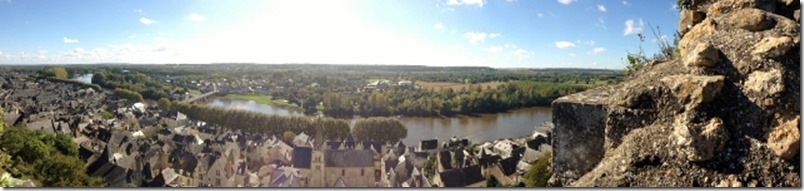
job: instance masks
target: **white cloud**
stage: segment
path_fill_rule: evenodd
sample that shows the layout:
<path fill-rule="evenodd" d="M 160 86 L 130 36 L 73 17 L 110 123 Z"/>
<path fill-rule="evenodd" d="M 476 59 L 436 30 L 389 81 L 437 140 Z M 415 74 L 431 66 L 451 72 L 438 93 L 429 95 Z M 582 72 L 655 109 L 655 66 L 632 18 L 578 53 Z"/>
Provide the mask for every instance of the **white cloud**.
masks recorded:
<path fill-rule="evenodd" d="M 40 54 L 48 54 L 48 51 L 43 49 L 41 49 L 37 52 Z"/>
<path fill-rule="evenodd" d="M 491 46 L 493 47 L 489 47 L 485 49 L 487 51 L 493 53 L 498 53 L 503 52 L 503 47 L 501 46 Z"/>
<path fill-rule="evenodd" d="M 448 5 L 475 5 L 479 7 L 483 7 L 483 6 L 486 2 L 486 0 L 448 0 Z"/>
<path fill-rule="evenodd" d="M 72 51 L 75 53 L 81 53 L 85 51 L 84 49 L 79 47 L 80 48 L 76 48 Z"/>
<path fill-rule="evenodd" d="M 593 46 L 597 43 L 593 40 L 588 40 L 590 41 L 583 42 L 586 44 L 592 46 Z"/>
<path fill-rule="evenodd" d="M 597 7 L 598 10 L 602 12 L 607 12 L 606 7 L 603 5 L 598 4 Z"/>
<path fill-rule="evenodd" d="M 566 5 L 568 5 L 573 2 L 577 0 L 558 0 L 559 3 Z"/>
<path fill-rule="evenodd" d="M 571 48 L 575 47 L 575 44 L 571 42 L 567 41 L 556 41 L 555 44 L 556 47 L 559 48 L 565 49 L 566 48 Z"/>
<path fill-rule="evenodd" d="M 591 54 L 598 54 L 602 53 L 606 51 L 606 49 L 602 47 L 598 47 L 596 48 L 595 48 L 588 53 Z"/>
<path fill-rule="evenodd" d="M 626 26 L 624 30 L 624 36 L 627 36 L 633 34 L 641 33 L 643 29 L 644 23 L 642 19 L 640 17 L 638 25 L 632 19 L 628 19 L 625 23 Z"/>
<path fill-rule="evenodd" d="M 569 56 L 574 57 L 577 55 L 573 53 L 570 53 Z"/>
<path fill-rule="evenodd" d="M 142 9 L 134 9 L 133 11 L 138 13 L 142 13 L 143 12 Z"/>
<path fill-rule="evenodd" d="M 630 6 L 630 5 L 627 1 L 623 0 L 622 3 L 622 4 L 626 6 Z"/>
<path fill-rule="evenodd" d="M 434 26 L 435 29 L 439 31 L 443 31 L 444 29 L 444 28 L 443 24 L 439 22 L 440 23 L 436 23 Z"/>
<path fill-rule="evenodd" d="M 194 13 L 193 13 L 188 16 L 188 17 L 190 21 L 197 22 L 201 22 L 205 20 L 205 17 L 201 15 Z"/>
<path fill-rule="evenodd" d="M 138 20 L 143 24 L 148 25 L 158 23 L 157 21 L 153 20 L 143 17 L 142 17 Z"/>
<path fill-rule="evenodd" d="M 499 33 L 491 33 L 490 35 L 489 33 L 489 38 L 495 38 L 501 36 L 501 34 Z"/>
<path fill-rule="evenodd" d="M 594 24 L 594 26 L 599 27 L 605 29 L 607 29 L 606 25 L 605 27 L 605 22 L 603 17 L 599 17 L 598 20 L 598 22 Z"/>
<path fill-rule="evenodd" d="M 63 38 L 63 42 L 68 44 L 75 43 L 79 43 L 79 40 L 77 39 L 73 39 L 65 37 Z"/>
<path fill-rule="evenodd" d="M 479 42 L 484 42 L 485 40 L 489 35 L 483 32 L 467 32 L 469 33 L 465 33 L 464 37 L 469 40 L 470 43 L 475 44 Z"/>
<path fill-rule="evenodd" d="M 544 18 L 544 15 L 542 13 L 538 13 L 537 16 L 541 18 Z"/>

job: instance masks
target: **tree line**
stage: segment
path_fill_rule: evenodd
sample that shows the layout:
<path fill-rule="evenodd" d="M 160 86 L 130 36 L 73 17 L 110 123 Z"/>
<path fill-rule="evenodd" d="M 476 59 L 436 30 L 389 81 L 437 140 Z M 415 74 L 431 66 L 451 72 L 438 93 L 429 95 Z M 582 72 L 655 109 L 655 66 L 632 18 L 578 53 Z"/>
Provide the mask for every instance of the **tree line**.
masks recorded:
<path fill-rule="evenodd" d="M 391 116 L 395 115 L 414 116 L 453 116 L 459 114 L 490 113 L 503 112 L 513 109 L 537 106 L 549 106 L 552 101 L 558 97 L 582 91 L 590 86 L 571 84 L 560 84 L 543 82 L 515 81 L 495 88 L 472 85 L 457 91 L 447 88 L 436 91 L 423 88 L 412 89 L 408 88 L 390 88 L 384 91 L 375 91 L 365 94 L 343 94 L 335 92 L 324 93 L 323 100 L 324 109 L 323 113 L 329 116 L 340 117 L 351 117 L 356 114 L 362 116 Z"/>
<path fill-rule="evenodd" d="M 120 88 L 132 91 L 139 94 L 144 98 L 148 99 L 157 100 L 161 98 L 169 98 L 169 94 L 174 91 L 174 86 L 167 83 L 162 80 L 156 79 L 148 75 L 134 71 L 130 71 L 126 73 L 118 72 L 108 72 L 105 70 L 99 70 L 93 73 L 92 83 L 100 85 L 102 87 L 110 89 L 116 89 Z"/>
<path fill-rule="evenodd" d="M 178 102 L 173 102 L 171 108 L 175 111 L 186 114 L 188 118 L 196 120 L 204 121 L 212 125 L 215 125 L 234 130 L 240 130 L 253 133 L 260 133 L 270 135 L 282 136 L 288 132 L 295 134 L 304 133 L 313 136 L 316 132 L 320 131 L 326 140 L 342 140 L 351 135 L 361 140 L 390 141 L 396 141 L 407 137 L 407 130 L 398 120 L 391 118 L 376 118 L 360 119 L 356 122 L 354 131 L 350 131 L 348 120 L 331 118 L 326 117 L 313 119 L 305 116 L 285 116 L 266 114 L 250 111 L 242 110 L 226 109 L 218 107 Z"/>

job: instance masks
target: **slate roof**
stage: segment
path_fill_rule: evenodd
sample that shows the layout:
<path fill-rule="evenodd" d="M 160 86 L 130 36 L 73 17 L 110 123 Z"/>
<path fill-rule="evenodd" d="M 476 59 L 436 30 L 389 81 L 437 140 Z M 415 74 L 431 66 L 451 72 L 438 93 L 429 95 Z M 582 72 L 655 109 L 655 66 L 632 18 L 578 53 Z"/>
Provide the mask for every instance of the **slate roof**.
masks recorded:
<path fill-rule="evenodd" d="M 324 152 L 325 164 L 328 167 L 373 167 L 373 161 L 372 154 L 370 150 L 327 150 Z"/>
<path fill-rule="evenodd" d="M 421 144 L 421 149 L 424 150 L 428 150 L 437 149 L 438 145 L 438 140 L 436 139 L 432 139 L 430 140 L 422 140 L 420 144 Z"/>
<path fill-rule="evenodd" d="M 394 170 L 394 171 L 396 175 L 395 182 L 396 180 L 395 185 L 404 182 L 408 180 L 412 177 L 413 165 L 409 162 L 411 161 L 406 159 L 404 162 L 399 162 Z"/>
<path fill-rule="evenodd" d="M 480 168 L 478 165 L 474 165 L 461 169 L 457 169 L 443 172 L 439 174 L 444 187 L 464 187 L 468 185 L 483 181 L 484 179 Z"/>
<path fill-rule="evenodd" d="M 519 161 L 522 157 L 524 154 L 526 150 L 526 147 L 517 147 L 519 148 L 514 148 L 511 153 L 511 156 L 508 158 L 515 158 L 513 159 L 515 163 Z"/>
<path fill-rule="evenodd" d="M 310 169 L 311 167 L 312 152 L 312 148 L 308 147 L 294 147 L 292 157 L 292 163 L 294 168 L 301 168 Z"/>
<path fill-rule="evenodd" d="M 514 157 L 510 157 L 500 161 L 500 167 L 504 175 L 508 176 L 516 172 L 516 167 L 518 163 L 518 159 L 517 161 Z"/>
<path fill-rule="evenodd" d="M 527 142 L 527 147 L 533 149 L 538 150 L 540 145 L 545 144 L 547 144 L 547 140 L 546 138 L 541 136 L 537 136 L 536 138 Z"/>
<path fill-rule="evenodd" d="M 181 169 L 185 172 L 191 173 L 195 173 L 194 172 L 199 162 L 197 158 L 188 153 L 189 154 L 184 155 L 179 161 L 180 161 L 180 165 L 176 166 L 177 169 Z"/>
<path fill-rule="evenodd" d="M 172 139 L 175 143 L 193 143 L 195 140 L 194 136 L 190 135 L 187 135 L 175 134 Z"/>
<path fill-rule="evenodd" d="M 382 142 L 374 141 L 365 141 L 361 143 L 364 149 L 368 150 L 371 148 L 380 153 L 383 146 Z"/>
<path fill-rule="evenodd" d="M 440 163 L 444 169 L 444 170 L 448 170 L 453 168 L 451 164 L 452 158 L 450 152 L 451 151 L 443 151 L 439 152 L 439 157 Z"/>
<path fill-rule="evenodd" d="M 501 162 L 501 157 L 498 155 L 491 155 L 493 156 L 489 156 L 481 157 L 479 160 L 479 164 L 484 167 L 489 167 L 487 166 L 493 165 L 499 163 L 500 160 Z"/>

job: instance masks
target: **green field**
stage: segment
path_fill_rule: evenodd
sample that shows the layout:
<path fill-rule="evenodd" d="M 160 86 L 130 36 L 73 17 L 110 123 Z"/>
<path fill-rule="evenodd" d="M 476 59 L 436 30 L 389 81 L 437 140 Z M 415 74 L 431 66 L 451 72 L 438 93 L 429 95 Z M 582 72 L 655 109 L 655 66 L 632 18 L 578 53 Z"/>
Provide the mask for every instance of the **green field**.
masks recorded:
<path fill-rule="evenodd" d="M 225 97 L 233 99 L 246 100 L 254 101 L 257 103 L 269 105 L 282 108 L 294 110 L 299 110 L 301 109 L 298 105 L 289 103 L 287 103 L 287 100 L 281 99 L 272 99 L 272 97 L 267 95 L 242 94 L 229 94 L 225 96 Z"/>

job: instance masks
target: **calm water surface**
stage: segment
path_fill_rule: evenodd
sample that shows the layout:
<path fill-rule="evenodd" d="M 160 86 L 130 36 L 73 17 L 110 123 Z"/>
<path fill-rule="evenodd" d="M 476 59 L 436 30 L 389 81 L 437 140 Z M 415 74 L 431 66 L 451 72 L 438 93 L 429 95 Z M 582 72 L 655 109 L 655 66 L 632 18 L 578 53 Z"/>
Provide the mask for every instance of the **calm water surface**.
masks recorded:
<path fill-rule="evenodd" d="M 82 82 L 87 84 L 91 84 L 92 83 L 91 81 L 93 77 L 93 74 L 91 73 L 87 73 L 89 74 L 86 74 L 72 78 L 70 79 L 73 80 L 74 80 Z"/>
<path fill-rule="evenodd" d="M 411 146 L 418 145 L 419 140 L 436 138 L 441 142 L 455 136 L 460 138 L 464 137 L 468 138 L 475 143 L 479 143 L 504 138 L 509 138 L 525 136 L 533 133 L 534 127 L 542 123 L 551 121 L 552 117 L 551 109 L 547 107 L 534 107 L 515 110 L 506 113 L 490 114 L 481 114 L 476 117 L 471 117 L 465 116 L 449 118 L 417 117 L 404 117 L 399 120 L 405 124 L 408 130 L 408 137 L 402 141 L 406 144 Z M 230 109 L 242 109 L 277 115 L 305 115 L 302 113 L 288 110 L 250 101 L 239 100 L 224 98 L 216 98 L 207 104 Z M 352 124 L 358 118 L 351 120 Z"/>

